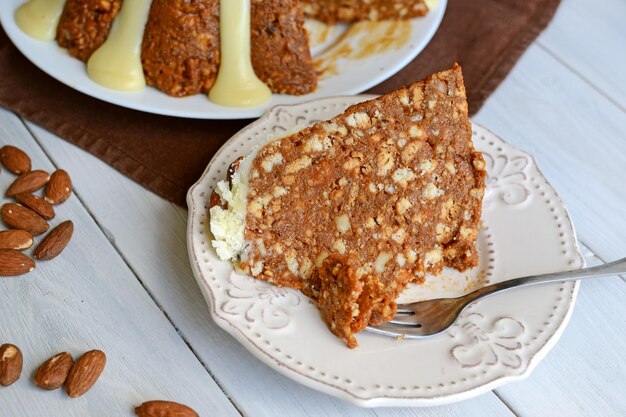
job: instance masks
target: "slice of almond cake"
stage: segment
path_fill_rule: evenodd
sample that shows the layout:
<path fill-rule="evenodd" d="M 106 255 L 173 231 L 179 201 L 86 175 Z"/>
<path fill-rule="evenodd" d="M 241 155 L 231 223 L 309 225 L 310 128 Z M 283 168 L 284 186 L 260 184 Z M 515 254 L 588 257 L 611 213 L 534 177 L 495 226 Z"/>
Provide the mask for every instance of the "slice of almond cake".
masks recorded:
<path fill-rule="evenodd" d="M 452 69 L 435 74 L 406 88 L 351 107 L 333 119 L 315 124 L 296 133 L 270 142 L 253 154 L 237 163 L 227 180 L 219 183 L 214 196 L 216 204 L 211 209 L 211 229 L 215 238 L 212 243 L 221 259 L 232 261 L 240 271 L 276 285 L 297 288 L 317 302 L 330 329 L 352 347 L 357 346 L 353 335 L 368 324 L 377 325 L 392 319 L 396 309 L 395 300 L 408 283 L 422 283 L 426 273 L 439 274 L 446 265 L 462 271 L 477 265 L 478 259 L 475 245 L 480 222 L 485 173 L 483 155 L 474 150 L 461 69 L 457 64 Z"/>

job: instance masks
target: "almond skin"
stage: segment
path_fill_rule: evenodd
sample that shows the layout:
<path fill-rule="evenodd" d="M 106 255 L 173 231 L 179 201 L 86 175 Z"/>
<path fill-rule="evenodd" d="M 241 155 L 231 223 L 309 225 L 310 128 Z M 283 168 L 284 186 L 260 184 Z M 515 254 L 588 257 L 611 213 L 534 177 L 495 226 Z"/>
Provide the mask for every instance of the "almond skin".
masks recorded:
<path fill-rule="evenodd" d="M 34 251 L 34 258 L 38 260 L 49 260 L 54 258 L 62 252 L 69 242 L 72 236 L 74 229 L 73 223 L 71 220 L 67 220 L 56 227 L 43 239 Z"/>
<path fill-rule="evenodd" d="M 212 208 L 216 206 L 222 207 L 224 209 L 226 208 L 224 203 L 222 202 L 221 198 L 218 193 L 214 190 L 211 195 L 210 198 L 209 208 Z"/>
<path fill-rule="evenodd" d="M 106 355 L 101 350 L 92 350 L 82 355 L 71 368 L 67 378 L 65 387 L 68 395 L 73 398 L 79 397 L 89 390 L 94 385 L 106 366 Z"/>
<path fill-rule="evenodd" d="M 23 357 L 21 351 L 17 346 L 10 344 L 4 344 L 0 346 L 0 385 L 5 386 L 9 386 L 19 379 L 22 371 L 23 361 Z"/>
<path fill-rule="evenodd" d="M 16 195 L 15 194 L 15 199 L 24 206 L 29 208 L 38 214 L 42 217 L 47 220 L 51 220 L 55 217 L 55 213 L 53 207 L 46 201 L 42 198 L 30 193 L 21 193 Z"/>
<path fill-rule="evenodd" d="M 35 269 L 35 263 L 31 258 L 24 254 L 15 250 L 7 249 L 2 249 L 0 252 L 0 276 L 16 276 L 25 274 Z"/>
<path fill-rule="evenodd" d="M 227 177 L 228 183 L 230 188 L 234 187 L 233 186 L 232 180 L 234 175 L 238 172 L 241 161 L 243 161 L 244 157 L 239 157 L 234 161 L 232 162 L 227 171 Z"/>
<path fill-rule="evenodd" d="M 46 187 L 45 194 L 45 200 L 51 204 L 54 205 L 60 204 L 64 202 L 71 196 L 72 190 L 72 184 L 70 176 L 66 171 L 59 169 L 53 173 Z"/>
<path fill-rule="evenodd" d="M 45 171 L 38 170 L 27 172 L 19 176 L 9 187 L 6 192 L 6 197 L 11 197 L 21 193 L 31 193 L 43 187 L 50 180 L 50 175 Z"/>
<path fill-rule="evenodd" d="M 16 174 L 22 174 L 27 172 L 31 170 L 31 159 L 25 152 L 18 148 L 10 145 L 5 145 L 0 150 L 0 160 L 5 166 L 8 170 Z"/>
<path fill-rule="evenodd" d="M 135 414 L 139 417 L 198 417 L 198 414 L 192 409 L 182 404 L 169 401 L 154 400 L 152 401 L 145 402 L 140 406 L 135 408 Z"/>
<path fill-rule="evenodd" d="M 62 352 L 50 358 L 39 367 L 35 375 L 34 380 L 35 384 L 39 387 L 46 390 L 53 390 L 62 386 L 65 382 L 68 376 L 70 370 L 74 363 L 72 356 L 67 352 Z"/>
<path fill-rule="evenodd" d="M 29 232 L 22 230 L 17 229 L 13 229 L 9 230 L 0 231 L 0 249 L 11 249 L 20 251 L 25 250 L 33 246 L 33 236 Z"/>
<path fill-rule="evenodd" d="M 49 228 L 49 224 L 43 218 L 33 211 L 21 205 L 12 203 L 5 203 L 0 210 L 0 216 L 6 225 L 11 228 L 24 230 L 34 235 L 39 235 L 46 232 Z"/>

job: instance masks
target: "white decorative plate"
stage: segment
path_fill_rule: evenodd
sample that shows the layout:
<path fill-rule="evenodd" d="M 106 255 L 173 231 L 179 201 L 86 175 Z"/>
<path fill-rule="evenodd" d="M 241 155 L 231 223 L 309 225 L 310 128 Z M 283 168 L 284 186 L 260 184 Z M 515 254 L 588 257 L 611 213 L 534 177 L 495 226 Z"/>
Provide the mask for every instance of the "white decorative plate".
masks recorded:
<path fill-rule="evenodd" d="M 446 8 L 447 0 L 431 0 L 434 5 L 427 16 L 403 22 L 364 22 L 351 25 L 339 25 L 327 26 L 315 21 L 306 22 L 310 35 L 313 56 L 318 69 L 323 71 L 316 91 L 305 96 L 273 95 L 271 100 L 262 106 L 247 108 L 231 108 L 214 104 L 203 94 L 182 98 L 171 97 L 154 88 L 147 88 L 140 92 L 132 93 L 120 92 L 103 87 L 92 81 L 87 75 L 84 63 L 72 57 L 54 42 L 43 42 L 35 40 L 24 34 L 15 23 L 14 11 L 27 0 L 1 0 L 0 5 L 0 21 L 8 36 L 23 54 L 38 67 L 56 79 L 81 92 L 99 99 L 125 107 L 152 113 L 181 117 L 204 119 L 241 119 L 258 117 L 275 105 L 299 103 L 330 96 L 358 94 L 392 76 L 417 56 L 430 41 L 440 24 Z"/>
<path fill-rule="evenodd" d="M 189 191 L 188 249 L 193 270 L 215 321 L 267 365 L 302 384 L 362 406 L 432 406 L 466 399 L 528 375 L 559 338 L 572 312 L 578 286 L 573 282 L 520 289 L 479 301 L 463 314 L 458 322 L 446 333 L 424 340 L 400 340 L 366 332 L 358 335 L 359 347 L 352 351 L 328 331 L 313 304 L 298 291 L 280 288 L 234 273 L 230 265 L 219 260 L 210 246 L 208 211 L 209 197 L 217 181 L 223 179 L 230 163 L 239 156 L 245 156 L 268 136 L 297 126 L 331 118 L 351 105 L 372 96 L 330 98 L 292 106 L 278 106 L 230 139 L 215 156 L 200 179 Z M 484 202 L 484 225 L 478 240 L 480 266 L 465 275 L 446 268 L 440 277 L 429 278 L 423 287 L 415 286 L 403 294 L 404 301 L 462 294 L 475 286 L 525 275 L 581 268 L 584 264 L 570 219 L 562 201 L 538 169 L 532 157 L 508 144 L 484 128 L 474 124 L 474 144 L 484 154 L 488 172 L 488 186 Z"/>

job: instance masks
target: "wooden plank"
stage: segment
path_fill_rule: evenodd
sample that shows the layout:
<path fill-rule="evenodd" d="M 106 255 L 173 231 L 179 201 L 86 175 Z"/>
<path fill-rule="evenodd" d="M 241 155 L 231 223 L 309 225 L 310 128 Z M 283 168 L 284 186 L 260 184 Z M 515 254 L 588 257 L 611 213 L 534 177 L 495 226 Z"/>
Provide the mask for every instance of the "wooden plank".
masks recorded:
<path fill-rule="evenodd" d="M 534 155 L 545 175 L 560 193 L 571 213 L 580 239 L 607 260 L 613 260 L 624 256 L 626 224 L 623 214 L 626 209 L 626 196 L 623 192 L 626 175 L 622 156 L 626 150 L 623 139 L 626 135 L 626 114 L 539 47 L 533 45 L 475 119 L 510 142 Z M 626 383 L 626 369 L 624 365 L 622 347 L 626 341 L 626 309 L 623 302 L 626 291 L 626 283 L 616 277 L 582 283 L 578 302 L 571 322 L 562 339 L 529 379 L 496 390 L 502 399 L 523 415 L 593 415 L 602 416 L 623 415 L 626 405 L 623 396 L 623 388 Z M 593 258 L 589 249 L 586 256 L 592 264 Z"/>
<path fill-rule="evenodd" d="M 595 416 L 600 417 L 623 416 L 626 409 L 626 398 L 623 393 L 626 382 L 626 365 L 623 349 L 626 344 L 626 302 L 626 284 L 617 277 L 586 280 L 582 282 L 575 309 L 570 322 L 561 339 L 548 356 L 535 370 L 529 379 L 505 386 L 497 390 L 498 394 L 516 410 L 524 410 L 520 415 L 541 416 Z M 589 266 L 604 263 L 584 246 L 583 252 Z"/>
<path fill-rule="evenodd" d="M 474 119 L 517 147 L 534 155 L 540 168 L 562 197 L 571 213 L 579 236 L 594 252 L 608 261 L 624 256 L 626 224 L 626 194 L 623 187 L 626 182 L 626 166 L 623 159 L 626 154 L 626 113 L 621 110 L 539 47 L 532 45 L 509 76 L 490 98 L 485 106 Z"/>
<path fill-rule="evenodd" d="M 114 249 L 77 198 L 73 196 L 68 202 L 56 209 L 57 215 L 51 224 L 55 225 L 66 219 L 73 219 L 76 233 L 63 255 L 51 261 L 38 263 L 35 271 L 24 277 L 0 278 L 0 343 L 11 342 L 19 346 L 24 354 L 24 371 L 20 380 L 8 388 L 0 388 L 0 414 L 4 417 L 33 416 L 134 416 L 133 407 L 149 399 L 169 399 L 186 403 L 205 416 L 239 416 L 238 412 L 199 362 Z M 99 348 L 107 354 L 108 359 L 105 371 L 93 389 L 79 399 L 71 399 L 61 390 L 49 392 L 37 388 L 32 381 L 32 375 L 41 362 L 59 351 L 69 351 L 75 357 L 92 348 Z M 36 168 L 52 171 L 54 167 L 19 119 L 0 108 L 0 143 L 16 144 L 30 155 Z M 15 176 L 5 171 L 0 176 L 0 189 L 5 190 Z"/>
<path fill-rule="evenodd" d="M 60 140 L 49 133 L 33 126 L 33 132 L 54 161 L 75 173 L 75 182 L 78 194 L 102 227 L 106 229 L 120 251 L 176 325 L 179 330 L 230 397 L 247 416 L 365 416 L 369 415 L 394 416 L 460 416 L 475 415 L 494 416 L 511 415 L 510 410 L 491 392 L 475 399 L 450 406 L 421 409 L 360 409 L 345 402 L 304 387 L 273 371 L 258 361 L 231 337 L 213 323 L 190 268 L 185 244 L 187 212 L 155 196 L 90 155 Z"/>
<path fill-rule="evenodd" d="M 622 109 L 626 109 L 626 84 L 624 77 L 626 66 L 626 29 L 624 25 L 624 19 L 626 15 L 626 2 L 622 0 L 563 0 L 553 21 L 537 42 L 544 47 L 588 81 L 621 106 Z"/>

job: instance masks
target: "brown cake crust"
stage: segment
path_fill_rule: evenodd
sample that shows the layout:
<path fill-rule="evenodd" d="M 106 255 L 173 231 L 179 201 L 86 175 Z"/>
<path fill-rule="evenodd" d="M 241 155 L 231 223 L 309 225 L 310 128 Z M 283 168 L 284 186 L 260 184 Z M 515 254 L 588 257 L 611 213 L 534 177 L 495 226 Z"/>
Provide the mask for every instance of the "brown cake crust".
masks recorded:
<path fill-rule="evenodd" d="M 252 0 L 251 23 L 251 58 L 255 72 L 260 79 L 268 85 L 273 92 L 295 95 L 301 95 L 314 91 L 317 85 L 317 75 L 313 67 L 307 33 L 304 27 L 304 15 L 296 0 Z"/>
<path fill-rule="evenodd" d="M 298 288 L 317 301 L 320 296 L 321 284 L 318 270 L 329 255 L 353 256 L 359 265 L 355 273 L 357 278 L 375 274 L 384 287 L 386 299 L 395 300 L 408 283 L 423 281 L 426 271 L 438 275 L 445 264 L 463 270 L 478 265 L 475 241 L 479 231 L 485 173 L 483 156 L 473 148 L 464 86 L 460 67 L 456 66 L 451 70 L 437 73 L 422 81 L 379 98 L 352 106 L 344 113 L 328 121 L 318 123 L 295 134 L 267 145 L 258 152 L 250 173 L 245 238 L 251 245 L 239 265 L 244 272 L 277 285 Z M 371 312 L 370 324 L 376 325 L 389 320 L 395 313 L 395 303 L 382 303 Z"/>
<path fill-rule="evenodd" d="M 93 52 L 104 43 L 108 35 L 113 21 L 121 8 L 122 0 L 67 0 L 57 27 L 56 40 L 61 47 L 66 48 L 71 55 L 83 61 L 87 61 Z"/>
<path fill-rule="evenodd" d="M 359 345 L 354 335 L 366 328 L 375 309 L 381 309 L 381 303 L 390 304 L 395 300 L 389 300 L 383 285 L 375 275 L 356 276 L 359 265 L 358 260 L 353 256 L 342 256 L 333 254 L 324 260 L 317 272 L 320 282 L 317 303 L 322 318 L 327 324 L 332 333 L 345 341 L 350 348 L 354 348 Z"/>
<path fill-rule="evenodd" d="M 373 21 L 391 19 L 407 19 L 422 16 L 428 13 L 428 7 L 423 0 L 325 0 L 321 1 L 313 0 L 299 0 L 307 17 L 315 18 L 329 24 L 340 23 L 348 23 L 356 21 L 369 20 Z"/>
<path fill-rule="evenodd" d="M 151 6 L 143 37 L 141 57 L 145 76 L 147 83 L 170 95 L 179 97 L 208 92 L 215 81 L 219 65 L 219 0 L 154 0 Z"/>

